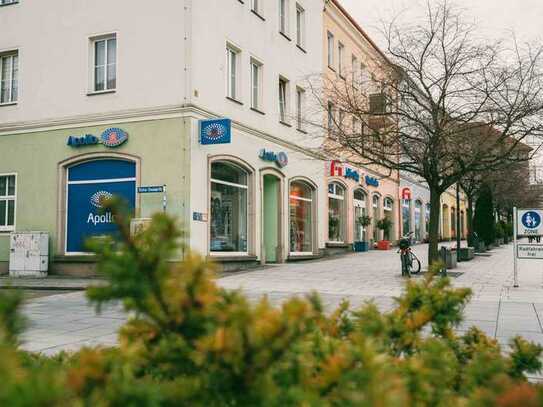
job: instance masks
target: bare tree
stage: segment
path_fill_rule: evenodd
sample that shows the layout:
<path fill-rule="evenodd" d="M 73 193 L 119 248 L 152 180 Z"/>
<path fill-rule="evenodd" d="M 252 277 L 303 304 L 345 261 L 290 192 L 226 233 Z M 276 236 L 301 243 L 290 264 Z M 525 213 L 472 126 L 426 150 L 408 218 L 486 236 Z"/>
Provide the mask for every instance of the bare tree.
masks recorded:
<path fill-rule="evenodd" d="M 321 111 L 327 111 L 327 120 L 313 120 L 313 125 L 324 127 L 328 135 L 322 147 L 326 155 L 341 155 L 354 164 L 365 166 L 378 165 L 392 171 L 406 171 L 425 180 L 430 190 L 429 261 L 433 262 L 439 257 L 437 249 L 441 194 L 468 174 L 484 174 L 516 162 L 528 160 L 530 155 L 518 154 L 518 144 L 527 138 L 539 137 L 543 132 L 543 52 L 541 48 L 521 47 L 514 42 L 508 47 L 505 42 L 485 43 L 477 41 L 475 26 L 466 22 L 461 12 L 447 2 L 427 1 L 424 20 L 403 24 L 396 18 L 384 27 L 383 32 L 387 46 L 387 59 L 381 75 L 363 76 L 349 75 L 345 78 L 327 75 L 309 83 Z"/>

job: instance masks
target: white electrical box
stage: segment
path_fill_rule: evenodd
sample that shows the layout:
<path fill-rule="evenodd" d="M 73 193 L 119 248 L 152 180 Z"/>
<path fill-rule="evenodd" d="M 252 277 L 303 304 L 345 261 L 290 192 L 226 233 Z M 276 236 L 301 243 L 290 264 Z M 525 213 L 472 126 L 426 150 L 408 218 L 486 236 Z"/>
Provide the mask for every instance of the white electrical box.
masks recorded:
<path fill-rule="evenodd" d="M 14 232 L 10 234 L 10 248 L 9 271 L 9 275 L 13 277 L 47 277 L 49 258 L 49 235 L 45 232 Z"/>

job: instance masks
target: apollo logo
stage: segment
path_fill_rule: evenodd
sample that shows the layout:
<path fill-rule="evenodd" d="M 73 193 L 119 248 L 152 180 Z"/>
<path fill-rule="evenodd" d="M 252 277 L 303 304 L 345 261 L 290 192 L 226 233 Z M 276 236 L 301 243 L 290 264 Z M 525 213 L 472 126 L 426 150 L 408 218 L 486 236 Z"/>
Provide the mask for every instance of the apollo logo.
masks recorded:
<path fill-rule="evenodd" d="M 103 205 L 106 200 L 110 200 L 114 197 L 113 196 L 112 194 L 106 191 L 98 191 L 91 196 L 90 201 L 91 205 L 99 209 L 103 208 Z"/>
<path fill-rule="evenodd" d="M 116 147 L 122 144 L 128 140 L 128 134 L 123 130 L 119 128 L 111 128 L 104 131 L 101 136 L 101 143 L 107 147 Z"/>
<path fill-rule="evenodd" d="M 203 128 L 206 136 L 210 139 L 215 140 L 222 138 L 226 133 L 227 130 L 225 126 L 219 123 L 213 123 Z"/>

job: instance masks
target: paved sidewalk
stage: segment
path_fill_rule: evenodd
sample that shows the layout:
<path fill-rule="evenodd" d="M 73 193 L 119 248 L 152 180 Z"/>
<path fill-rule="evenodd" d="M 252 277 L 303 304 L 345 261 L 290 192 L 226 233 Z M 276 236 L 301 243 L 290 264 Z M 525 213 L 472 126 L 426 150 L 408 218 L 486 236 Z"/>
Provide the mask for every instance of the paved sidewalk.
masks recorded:
<path fill-rule="evenodd" d="M 11 288 L 29 290 L 62 290 L 69 291 L 84 290 L 90 286 L 104 284 L 105 280 L 98 278 L 80 278 L 56 276 L 52 275 L 44 278 L 34 278 L 20 277 L 16 278 L 5 276 L 0 277 L 0 289 L 5 288 Z"/>
<path fill-rule="evenodd" d="M 343 257 L 306 263 L 293 263 L 262 268 L 254 271 L 236 273 L 217 279 L 220 285 L 229 289 L 242 289 L 250 299 L 255 300 L 266 294 L 273 303 L 279 303 L 293 295 L 303 295 L 318 290 L 327 309 L 332 311 L 345 297 L 355 307 L 368 300 L 373 300 L 384 311 L 394 306 L 394 298 L 402 293 L 405 280 L 400 277 L 398 254 L 393 251 L 372 251 L 367 253 L 353 254 Z M 473 261 L 459 264 L 452 279 L 454 286 L 472 288 L 474 296 L 465 311 L 465 322 L 458 328 L 461 332 L 474 324 L 504 344 L 513 336 L 519 334 L 530 340 L 543 344 L 543 272 L 543 262 L 530 260 L 520 261 L 520 288 L 512 288 L 513 275 L 512 268 L 513 259 L 512 244 L 492 250 L 491 256 L 477 256 Z M 117 329 L 124 323 L 125 317 L 119 306 L 111 306 L 98 315 L 87 304 L 83 291 L 40 298 L 29 302 L 23 310 L 32 324 L 25 335 L 24 349 L 53 354 L 61 350 L 74 350 L 86 345 L 115 345 Z M 425 264 L 427 245 L 418 245 L 413 250 Z"/>

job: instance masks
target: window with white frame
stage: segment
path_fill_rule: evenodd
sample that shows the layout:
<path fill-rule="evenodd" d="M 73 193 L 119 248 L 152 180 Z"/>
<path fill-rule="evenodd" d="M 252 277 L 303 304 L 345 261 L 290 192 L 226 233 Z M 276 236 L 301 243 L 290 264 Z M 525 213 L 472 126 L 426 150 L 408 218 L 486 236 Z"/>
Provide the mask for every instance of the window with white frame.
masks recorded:
<path fill-rule="evenodd" d="M 343 44 L 340 42 L 338 42 L 338 71 L 339 75 L 343 77 L 344 75 L 344 52 L 345 48 Z"/>
<path fill-rule="evenodd" d="M 296 115 L 297 129 L 299 130 L 303 130 L 304 128 L 304 117 L 305 95 L 305 90 L 299 87 L 297 87 L 296 98 Z"/>
<path fill-rule="evenodd" d="M 327 51 L 328 53 L 327 58 L 328 62 L 328 66 L 333 69 L 334 65 L 334 36 L 331 32 L 327 32 Z"/>
<path fill-rule="evenodd" d="M 264 0 L 252 0 L 251 3 L 251 8 L 254 13 L 261 15 L 262 13 L 262 6 L 261 2 Z"/>
<path fill-rule="evenodd" d="M 287 35 L 289 34 L 289 0 L 279 0 L 279 29 L 282 34 Z"/>
<path fill-rule="evenodd" d="M 296 26 L 297 32 L 296 30 L 297 35 L 296 39 L 297 41 L 297 45 L 302 48 L 306 47 L 305 46 L 305 11 L 303 7 L 299 4 L 297 4 L 296 7 Z"/>
<path fill-rule="evenodd" d="M 289 107 L 288 103 L 289 95 L 289 81 L 281 76 L 279 82 L 279 103 L 280 121 L 284 123 L 288 123 L 288 115 Z"/>
<path fill-rule="evenodd" d="M 359 73 L 358 74 L 359 67 L 358 58 L 354 55 L 352 55 L 351 72 L 351 78 L 352 86 L 357 87 L 358 87 Z"/>
<path fill-rule="evenodd" d="M 234 100 L 240 100 L 239 89 L 239 67 L 241 58 L 241 54 L 240 50 L 230 45 L 227 45 L 227 97 L 228 97 Z"/>
<path fill-rule="evenodd" d="M 8 104 L 17 102 L 18 98 L 18 51 L 13 51 L 1 54 L 0 55 L 0 104 Z"/>
<path fill-rule="evenodd" d="M 116 79 L 117 75 L 116 71 L 117 51 L 116 36 L 114 35 L 92 39 L 93 61 L 93 84 L 92 88 L 93 92 L 101 92 L 115 90 L 117 82 Z"/>
<path fill-rule="evenodd" d="M 334 116 L 335 112 L 335 108 L 333 103 L 332 102 L 328 102 L 327 111 L 327 128 L 330 135 L 335 127 L 335 118 Z"/>
<path fill-rule="evenodd" d="M 262 78 L 263 66 L 260 62 L 254 59 L 251 59 L 250 67 L 251 69 L 251 108 L 257 110 L 262 110 L 262 89 L 263 82 Z"/>
<path fill-rule="evenodd" d="M 0 232 L 5 231 L 13 231 L 15 227 L 16 196 L 16 174 L 6 174 L 4 175 L 0 174 Z"/>

